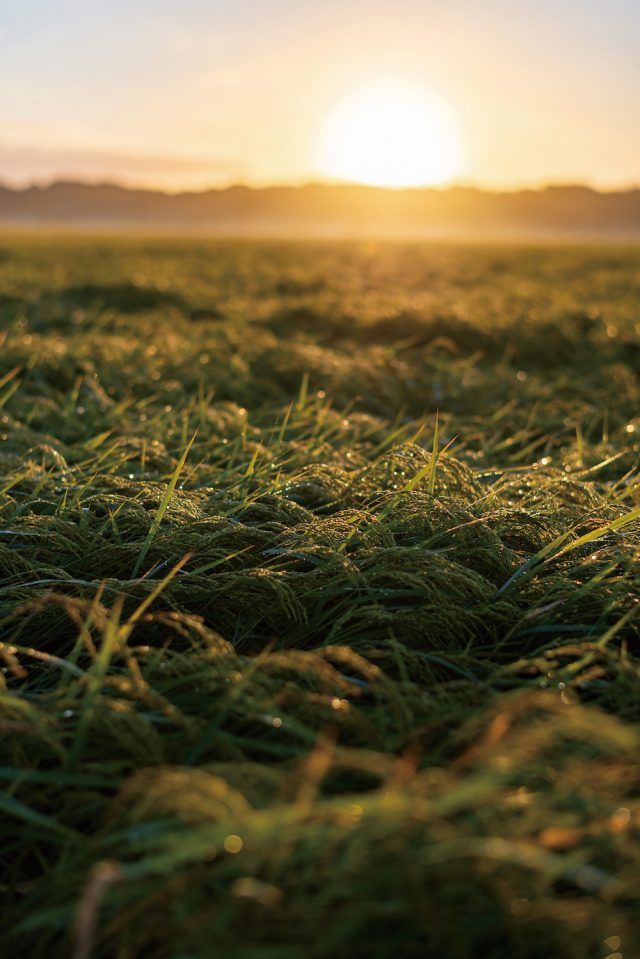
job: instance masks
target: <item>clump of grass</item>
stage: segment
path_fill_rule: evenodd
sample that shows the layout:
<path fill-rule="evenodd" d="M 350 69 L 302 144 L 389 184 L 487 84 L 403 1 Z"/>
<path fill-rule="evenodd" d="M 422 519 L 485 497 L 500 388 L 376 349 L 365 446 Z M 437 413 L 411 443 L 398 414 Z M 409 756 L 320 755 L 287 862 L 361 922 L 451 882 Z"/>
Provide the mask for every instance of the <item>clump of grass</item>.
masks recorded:
<path fill-rule="evenodd" d="M 8 949 L 33 956 L 205 957 L 214 949 L 232 957 L 414 956 L 632 956 L 638 940 L 638 658 L 638 401 L 634 316 L 639 294 L 635 251 L 272 244 L 64 239 L 13 237 L 3 242 L 0 377 L 0 729 L 3 926 Z"/>

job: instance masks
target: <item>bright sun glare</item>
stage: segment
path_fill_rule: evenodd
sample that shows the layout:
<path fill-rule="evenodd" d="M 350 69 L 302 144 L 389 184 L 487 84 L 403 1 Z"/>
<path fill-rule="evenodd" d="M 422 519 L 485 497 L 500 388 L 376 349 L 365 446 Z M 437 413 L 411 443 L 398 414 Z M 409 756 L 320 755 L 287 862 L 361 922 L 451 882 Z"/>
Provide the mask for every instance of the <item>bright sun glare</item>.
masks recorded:
<path fill-rule="evenodd" d="M 360 183 L 392 187 L 404 187 L 443 184 L 460 173 L 460 149 L 452 117 L 444 104 L 405 87 L 386 84 L 382 87 L 366 89 L 347 100 L 330 116 L 321 135 L 318 153 L 318 167 L 323 174 Z"/>

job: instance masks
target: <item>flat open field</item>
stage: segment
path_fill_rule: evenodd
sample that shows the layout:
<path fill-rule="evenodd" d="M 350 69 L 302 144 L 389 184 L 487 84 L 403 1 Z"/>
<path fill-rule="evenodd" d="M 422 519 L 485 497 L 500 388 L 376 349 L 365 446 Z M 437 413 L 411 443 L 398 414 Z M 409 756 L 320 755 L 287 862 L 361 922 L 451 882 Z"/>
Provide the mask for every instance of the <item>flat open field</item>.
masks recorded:
<path fill-rule="evenodd" d="M 547 248 L 334 243 L 303 244 L 53 237 L 0 237 L 0 613 L 2 625 L 0 715 L 0 908 L 5 955 L 86 959 L 368 959 L 444 957 L 448 959 L 639 959 L 640 947 L 640 250 L 620 248 Z"/>

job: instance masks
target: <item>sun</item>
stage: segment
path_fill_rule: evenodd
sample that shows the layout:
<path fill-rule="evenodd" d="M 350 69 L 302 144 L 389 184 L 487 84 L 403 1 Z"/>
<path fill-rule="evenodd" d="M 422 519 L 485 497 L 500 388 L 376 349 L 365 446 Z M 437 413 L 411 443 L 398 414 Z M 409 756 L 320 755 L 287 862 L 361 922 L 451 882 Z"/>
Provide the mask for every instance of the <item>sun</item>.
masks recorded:
<path fill-rule="evenodd" d="M 328 118 L 321 133 L 318 147 L 317 166 L 323 175 L 366 184 L 390 187 L 432 186 L 444 184 L 459 175 L 461 168 L 460 146 L 452 115 L 443 103 L 416 90 L 396 84 L 386 84 L 364 88 L 344 101 Z"/>

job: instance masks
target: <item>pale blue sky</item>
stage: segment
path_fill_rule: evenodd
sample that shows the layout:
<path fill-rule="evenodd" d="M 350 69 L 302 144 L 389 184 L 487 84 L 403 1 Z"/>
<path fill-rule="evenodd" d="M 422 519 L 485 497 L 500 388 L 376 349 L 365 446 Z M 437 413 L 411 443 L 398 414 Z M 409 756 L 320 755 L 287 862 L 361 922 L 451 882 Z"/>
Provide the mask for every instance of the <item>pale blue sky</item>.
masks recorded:
<path fill-rule="evenodd" d="M 460 178 L 486 185 L 513 186 L 551 181 L 583 181 L 609 187 L 640 181 L 640 0 L 510 0 L 450 0 L 438 3 L 409 0 L 143 0 L 0 0 L 0 179 L 24 182 L 63 175 L 115 179 L 177 188 L 231 182 L 299 182 L 324 175 L 317 167 L 317 142 L 326 119 L 353 90 L 384 77 L 407 84 L 446 103 L 463 143 Z"/>

